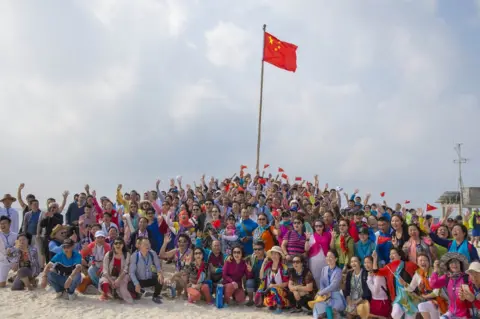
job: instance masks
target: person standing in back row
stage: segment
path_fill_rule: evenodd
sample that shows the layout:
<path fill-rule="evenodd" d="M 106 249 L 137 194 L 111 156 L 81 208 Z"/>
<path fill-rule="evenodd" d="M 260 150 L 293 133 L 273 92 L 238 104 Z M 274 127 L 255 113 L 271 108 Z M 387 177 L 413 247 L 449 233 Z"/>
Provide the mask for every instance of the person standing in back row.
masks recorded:
<path fill-rule="evenodd" d="M 3 198 L 0 200 L 1 201 L 4 207 L 0 209 L 0 216 L 6 216 L 12 220 L 10 230 L 14 232 L 18 232 L 19 230 L 19 215 L 17 210 L 11 207 L 12 203 L 16 201 L 16 198 L 9 194 L 5 194 Z"/>
<path fill-rule="evenodd" d="M 25 214 L 23 223 L 23 227 L 22 232 L 32 235 L 32 246 L 36 248 L 40 252 L 42 248 L 41 246 L 41 242 L 37 237 L 37 232 L 41 214 L 41 210 L 39 208 L 39 204 L 38 200 L 34 199 L 30 203 L 31 210 Z"/>

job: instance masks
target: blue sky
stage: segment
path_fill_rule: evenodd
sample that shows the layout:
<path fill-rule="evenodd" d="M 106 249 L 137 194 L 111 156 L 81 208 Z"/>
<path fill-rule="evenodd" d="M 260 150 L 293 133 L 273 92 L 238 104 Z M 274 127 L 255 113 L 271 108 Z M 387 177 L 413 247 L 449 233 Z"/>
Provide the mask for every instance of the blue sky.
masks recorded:
<path fill-rule="evenodd" d="M 380 192 L 385 191 L 389 202 L 411 200 L 414 207 L 433 201 L 444 191 L 456 189 L 456 168 L 453 164 L 455 142 L 464 142 L 464 155 L 472 160 L 465 167 L 465 185 L 480 184 L 478 125 L 480 114 L 479 96 L 480 6 L 479 1 L 379 1 L 319 1 L 255 0 L 238 1 L 188 0 L 88 1 L 0 1 L 0 105 L 3 122 L 0 132 L 4 138 L 4 170 L 0 171 L 3 192 L 15 193 L 19 183 L 26 182 L 25 192 L 35 193 L 42 199 L 52 196 L 59 198 L 64 188 L 76 193 L 88 182 L 98 193 L 112 196 L 118 182 L 128 189 L 148 190 L 158 177 L 166 183 L 169 178 L 180 174 L 189 182 L 203 174 L 219 177 L 230 175 L 242 164 L 255 165 L 256 133 L 262 36 L 261 29 L 265 22 L 270 32 L 281 39 L 298 45 L 298 68 L 295 74 L 266 65 L 265 78 L 262 162 L 284 167 L 289 175 L 307 178 L 319 173 L 321 182 L 372 193 L 374 201 L 378 201 Z"/>

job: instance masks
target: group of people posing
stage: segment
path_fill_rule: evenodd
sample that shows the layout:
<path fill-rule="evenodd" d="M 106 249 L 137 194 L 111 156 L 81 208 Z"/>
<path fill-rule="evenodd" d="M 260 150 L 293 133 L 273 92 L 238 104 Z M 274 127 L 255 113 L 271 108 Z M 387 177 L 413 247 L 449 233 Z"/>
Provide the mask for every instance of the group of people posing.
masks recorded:
<path fill-rule="evenodd" d="M 85 191 L 74 195 L 74 199 L 63 213 L 69 194 L 66 190 L 61 205 L 53 198 L 47 199 L 47 210 L 41 212 L 38 200 L 31 193 L 23 200 L 24 183 L 19 186 L 16 198 L 8 194 L 3 197 L 0 217 L 0 287 L 11 285 L 11 290 L 29 290 L 49 287 L 56 297 L 74 300 L 77 292 L 84 292 L 89 285 L 98 289 L 101 300 L 118 299 L 130 304 L 141 298 L 151 297 L 154 303 L 161 304 L 165 298 L 183 298 L 192 304 L 204 302 L 222 308 L 237 304 L 267 309 L 276 313 L 288 312 L 309 314 L 316 318 L 414 318 L 419 314 L 424 318 L 480 318 L 480 266 L 477 245 L 480 234 L 480 212 L 471 209 L 451 219 L 453 210 L 449 208 L 445 217 L 437 223 L 421 209 L 409 209 L 397 203 L 392 207 L 386 203 L 370 203 L 370 193 L 362 200 L 357 189 L 350 196 L 339 188 L 320 187 L 317 175 L 311 182 L 291 184 L 286 180 L 262 175 L 252 176 L 241 169 L 239 176 L 220 181 L 212 178 L 207 182 L 203 175 L 199 185 L 183 187 L 181 178 L 171 179 L 168 189 L 160 190 L 161 181 L 157 181 L 155 189 L 140 194 L 134 190 L 122 193 L 122 185 L 118 185 L 115 199 L 100 197 L 86 185 Z M 12 206 L 17 199 L 24 212 L 20 215 Z M 174 268 L 173 272 L 165 272 L 166 266 Z M 474 237 L 469 239 L 469 227 Z M 342 207 L 342 196 L 347 205 Z"/>

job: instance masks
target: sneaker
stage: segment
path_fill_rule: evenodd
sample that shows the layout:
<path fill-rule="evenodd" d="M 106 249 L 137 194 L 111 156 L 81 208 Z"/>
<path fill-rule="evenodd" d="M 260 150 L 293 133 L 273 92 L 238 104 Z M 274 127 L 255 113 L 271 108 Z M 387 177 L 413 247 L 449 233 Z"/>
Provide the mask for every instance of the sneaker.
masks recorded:
<path fill-rule="evenodd" d="M 58 299 L 62 298 L 63 294 L 63 292 L 58 292 L 54 294 L 56 295 L 55 296 L 54 299 Z"/>
<path fill-rule="evenodd" d="M 245 305 L 249 307 L 253 306 L 254 304 L 255 303 L 251 300 L 249 300 Z"/>
<path fill-rule="evenodd" d="M 68 294 L 68 299 L 71 301 L 75 300 L 77 296 L 75 293 L 71 293 L 73 294 Z"/>
<path fill-rule="evenodd" d="M 276 314 L 280 314 L 284 311 L 282 309 L 278 308 L 276 309 L 275 309 L 274 313 Z"/>
<path fill-rule="evenodd" d="M 157 304 L 161 304 L 163 303 L 160 297 L 158 296 L 154 296 L 153 298 L 152 296 L 152 301 Z"/>
<path fill-rule="evenodd" d="M 272 311 L 276 310 L 276 307 L 275 306 L 271 306 L 267 308 L 269 309 L 268 310 Z"/>

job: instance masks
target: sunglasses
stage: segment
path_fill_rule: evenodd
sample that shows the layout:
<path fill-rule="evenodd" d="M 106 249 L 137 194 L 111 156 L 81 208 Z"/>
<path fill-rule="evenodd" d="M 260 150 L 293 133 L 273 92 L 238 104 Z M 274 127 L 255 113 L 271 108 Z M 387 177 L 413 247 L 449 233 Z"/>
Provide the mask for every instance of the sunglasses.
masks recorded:
<path fill-rule="evenodd" d="M 340 224 L 339 227 L 346 227 L 349 225 L 344 224 Z"/>
<path fill-rule="evenodd" d="M 299 260 L 293 260 L 292 262 L 295 264 L 299 264 L 302 262 Z"/>
<path fill-rule="evenodd" d="M 263 248 L 254 248 L 254 251 L 259 251 L 263 250 Z"/>
<path fill-rule="evenodd" d="M 241 251 L 233 251 L 233 254 L 241 254 Z"/>
<path fill-rule="evenodd" d="M 115 242 L 114 245 L 123 245 L 123 242 Z"/>
<path fill-rule="evenodd" d="M 186 243 L 186 241 L 184 240 L 178 240 L 178 243 Z"/>
<path fill-rule="evenodd" d="M 203 255 L 203 253 L 201 252 L 195 252 L 194 255 Z"/>
<path fill-rule="evenodd" d="M 314 228 L 322 228 L 325 226 L 318 224 L 314 226 L 316 227 Z"/>
<path fill-rule="evenodd" d="M 292 224 L 298 224 L 296 225 L 303 224 L 301 222 L 297 221 L 296 221 Z"/>
<path fill-rule="evenodd" d="M 260 221 L 261 220 L 267 220 L 264 218 L 260 218 L 256 219 Z"/>

